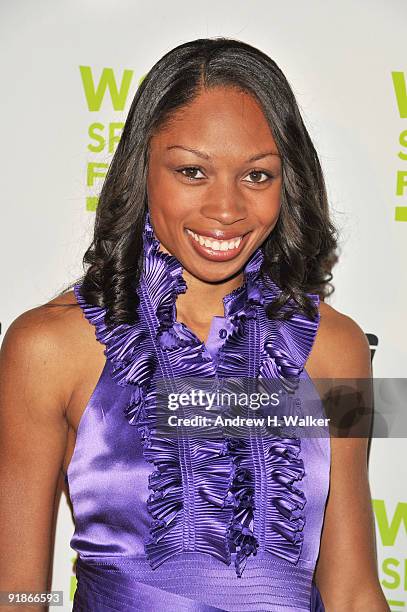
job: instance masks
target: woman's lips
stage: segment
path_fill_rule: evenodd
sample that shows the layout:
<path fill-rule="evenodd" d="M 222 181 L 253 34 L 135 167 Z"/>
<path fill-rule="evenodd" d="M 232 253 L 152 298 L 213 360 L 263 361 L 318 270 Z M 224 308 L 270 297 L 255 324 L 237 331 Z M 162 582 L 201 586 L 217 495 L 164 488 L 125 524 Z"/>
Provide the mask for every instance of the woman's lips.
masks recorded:
<path fill-rule="evenodd" d="M 196 252 L 208 260 L 215 261 L 227 261 L 237 257 L 244 247 L 250 232 L 240 236 L 236 236 L 226 239 L 220 239 L 196 233 L 187 228 L 186 232 L 192 245 Z"/>

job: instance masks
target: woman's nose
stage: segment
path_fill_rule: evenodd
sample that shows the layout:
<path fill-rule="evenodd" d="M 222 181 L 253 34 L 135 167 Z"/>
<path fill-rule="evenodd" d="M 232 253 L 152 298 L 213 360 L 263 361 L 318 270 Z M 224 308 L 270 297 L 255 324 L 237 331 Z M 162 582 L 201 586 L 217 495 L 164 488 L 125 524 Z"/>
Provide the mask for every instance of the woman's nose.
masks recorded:
<path fill-rule="evenodd" d="M 243 195 L 234 181 L 230 180 L 218 181 L 212 185 L 205 195 L 205 198 L 201 210 L 202 215 L 207 218 L 215 220 L 224 225 L 230 225 L 238 221 L 244 220 L 247 216 L 247 206 Z"/>

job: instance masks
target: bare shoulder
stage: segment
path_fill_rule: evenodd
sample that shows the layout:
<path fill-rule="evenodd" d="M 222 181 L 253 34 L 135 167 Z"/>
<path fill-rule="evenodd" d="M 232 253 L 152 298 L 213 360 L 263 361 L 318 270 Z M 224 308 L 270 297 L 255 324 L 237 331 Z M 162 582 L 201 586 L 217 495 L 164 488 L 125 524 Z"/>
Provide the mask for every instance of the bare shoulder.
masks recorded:
<path fill-rule="evenodd" d="M 72 291 L 60 295 L 46 303 L 28 310 L 19 315 L 8 328 L 3 341 L 2 350 L 11 350 L 26 347 L 31 350 L 35 348 L 35 352 L 57 352 L 61 350 L 68 350 L 72 343 L 76 344 L 87 330 L 89 326 L 84 319 L 80 308 Z"/>
<path fill-rule="evenodd" d="M 314 377 L 325 378 L 335 377 L 352 378 L 367 378 L 371 376 L 370 353 L 370 347 L 366 336 L 360 325 L 351 317 L 339 311 L 321 300 L 320 305 L 320 323 L 311 354 L 307 364 L 307 369 L 312 369 Z"/>
<path fill-rule="evenodd" d="M 26 311 L 19 315 L 9 326 L 3 340 L 0 353 L 0 372 L 8 382 L 18 384 L 20 377 L 32 394 L 40 384 L 46 384 L 48 390 L 58 397 L 58 403 L 61 407 L 66 405 L 78 375 L 82 360 L 97 344 L 93 327 L 84 317 L 72 290 L 60 295 L 46 303 Z"/>

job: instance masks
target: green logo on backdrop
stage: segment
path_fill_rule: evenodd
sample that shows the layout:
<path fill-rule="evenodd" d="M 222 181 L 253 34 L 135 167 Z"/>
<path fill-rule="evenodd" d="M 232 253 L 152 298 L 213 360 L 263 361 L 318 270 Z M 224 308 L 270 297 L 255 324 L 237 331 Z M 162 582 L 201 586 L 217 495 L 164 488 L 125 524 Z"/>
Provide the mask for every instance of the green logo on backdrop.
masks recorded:
<path fill-rule="evenodd" d="M 106 90 L 108 90 L 114 111 L 120 111 L 124 110 L 125 105 L 129 91 L 130 85 L 133 77 L 134 71 L 130 70 L 124 70 L 119 88 L 112 68 L 104 68 L 100 77 L 98 85 L 96 87 L 91 67 L 87 66 L 79 66 L 85 95 L 89 112 L 99 111 L 105 96 Z"/>
<path fill-rule="evenodd" d="M 88 130 L 89 142 L 87 148 L 94 156 L 87 163 L 86 183 L 88 194 L 86 198 L 86 210 L 95 212 L 98 202 L 98 197 L 89 192 L 101 186 L 106 175 L 109 164 L 105 159 L 110 159 L 114 152 L 120 139 L 124 125 L 123 121 L 116 121 L 105 124 L 99 121 L 90 123 Z M 133 70 L 124 70 L 120 78 L 117 78 L 112 68 L 104 68 L 97 80 L 90 66 L 79 66 L 83 89 L 88 111 L 93 112 L 99 112 L 106 99 L 110 100 L 113 111 L 122 113 L 128 100 L 130 89 L 134 74 Z M 138 81 L 138 86 L 145 76 L 144 74 Z"/>
<path fill-rule="evenodd" d="M 396 545 L 396 540 L 405 539 L 407 535 L 407 503 L 401 502 L 397 503 L 393 513 L 389 513 L 384 500 L 374 499 L 372 501 L 378 534 L 383 547 L 390 547 Z M 382 586 L 386 589 L 407 592 L 407 559 L 400 559 L 393 555 L 382 560 L 380 571 L 380 577 Z M 404 607 L 406 603 L 404 600 L 388 600 L 389 605 L 395 608 Z"/>
<path fill-rule="evenodd" d="M 399 115 L 401 119 L 407 119 L 407 87 L 405 73 L 401 72 L 392 72 L 392 81 Z M 407 188 L 407 169 L 400 169 L 397 171 L 396 184 L 396 196 L 404 196 L 405 189 Z M 404 151 L 400 150 L 398 153 L 398 158 L 404 161 L 407 161 L 407 130 L 403 130 L 399 136 L 399 143 L 402 148 L 404 148 Z M 407 221 L 407 206 L 395 206 L 395 221 Z"/>
<path fill-rule="evenodd" d="M 399 502 L 396 506 L 393 516 L 391 518 L 387 513 L 384 500 L 378 500 L 376 499 L 372 501 L 377 525 L 383 546 L 393 546 L 402 526 L 404 527 L 404 535 L 407 535 L 407 503 Z"/>

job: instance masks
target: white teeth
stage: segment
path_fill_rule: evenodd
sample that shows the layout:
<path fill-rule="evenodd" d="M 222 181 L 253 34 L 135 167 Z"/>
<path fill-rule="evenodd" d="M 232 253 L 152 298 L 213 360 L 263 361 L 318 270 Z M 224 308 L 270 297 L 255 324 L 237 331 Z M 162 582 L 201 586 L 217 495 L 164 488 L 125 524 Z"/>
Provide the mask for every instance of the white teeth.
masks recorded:
<path fill-rule="evenodd" d="M 187 229 L 187 231 L 194 239 L 197 242 L 201 245 L 211 249 L 215 251 L 226 251 L 238 248 L 243 237 L 239 237 L 231 240 L 214 240 L 205 236 L 199 235 Z"/>

